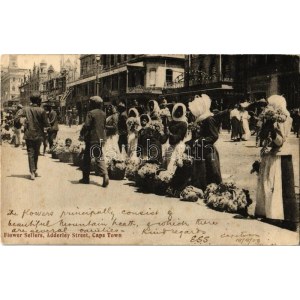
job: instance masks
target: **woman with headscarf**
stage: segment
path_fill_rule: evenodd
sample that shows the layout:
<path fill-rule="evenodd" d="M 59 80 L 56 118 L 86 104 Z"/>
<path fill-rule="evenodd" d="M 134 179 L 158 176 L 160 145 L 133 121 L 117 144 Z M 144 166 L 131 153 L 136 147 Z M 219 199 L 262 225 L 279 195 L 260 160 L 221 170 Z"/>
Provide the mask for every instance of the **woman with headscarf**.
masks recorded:
<path fill-rule="evenodd" d="M 191 141 L 187 142 L 194 160 L 193 166 L 192 185 L 201 189 L 205 190 L 208 184 L 213 183 L 219 184 L 222 180 L 221 175 L 219 157 L 218 151 L 214 145 L 219 136 L 219 128 L 218 123 L 214 118 L 213 114 L 210 110 L 211 100 L 208 95 L 203 95 L 200 97 L 196 96 L 194 100 L 188 104 L 191 112 L 196 118 L 192 132 L 192 137 Z"/>
<path fill-rule="evenodd" d="M 119 139 L 118 132 L 118 121 L 119 115 L 117 110 L 115 106 L 111 105 L 110 104 L 107 108 L 107 113 L 106 124 L 105 129 L 106 127 L 106 134 L 107 140 L 105 144 L 105 153 L 115 153 L 119 154 L 118 137 Z"/>
<path fill-rule="evenodd" d="M 261 152 L 261 162 L 259 170 L 255 213 L 257 217 L 265 218 L 275 222 L 284 221 L 285 225 L 290 229 L 296 230 L 299 223 L 299 208 L 296 200 L 295 193 L 294 176 L 292 160 L 292 155 L 286 144 L 287 138 L 291 130 L 292 120 L 289 113 L 286 108 L 286 101 L 283 96 L 275 95 L 268 98 L 268 106 L 265 111 L 275 111 L 278 117 L 268 119 L 262 126 L 262 132 L 267 132 L 264 136 L 264 146 Z"/>
<path fill-rule="evenodd" d="M 162 163 L 162 144 L 166 142 L 168 138 L 167 134 L 164 132 L 164 128 L 157 123 L 153 123 L 149 115 L 144 114 L 140 116 L 141 128 L 138 132 L 138 148 L 137 153 L 139 157 L 143 160 L 149 161 L 153 161 L 157 163 Z"/>
<path fill-rule="evenodd" d="M 185 144 L 183 142 L 185 138 L 187 133 L 188 125 L 186 115 L 186 107 L 183 103 L 178 103 L 174 105 L 172 112 L 172 119 L 169 123 L 168 129 L 169 143 L 169 147 L 166 152 L 165 156 L 167 168 L 170 169 L 174 168 L 174 166 L 170 166 L 170 161 L 174 162 L 174 159 L 172 159 L 173 153 L 176 154 L 177 152 L 183 153 L 185 148 Z"/>
<path fill-rule="evenodd" d="M 130 108 L 128 114 L 128 118 L 126 122 L 127 126 L 128 138 L 128 149 L 127 154 L 130 158 L 131 157 L 136 154 L 138 142 L 138 132 L 140 128 L 140 119 L 138 110 L 135 108 Z"/>
<path fill-rule="evenodd" d="M 161 121 L 160 112 L 160 108 L 158 102 L 155 100 L 150 100 L 149 102 L 149 106 L 150 116 L 151 120 Z"/>

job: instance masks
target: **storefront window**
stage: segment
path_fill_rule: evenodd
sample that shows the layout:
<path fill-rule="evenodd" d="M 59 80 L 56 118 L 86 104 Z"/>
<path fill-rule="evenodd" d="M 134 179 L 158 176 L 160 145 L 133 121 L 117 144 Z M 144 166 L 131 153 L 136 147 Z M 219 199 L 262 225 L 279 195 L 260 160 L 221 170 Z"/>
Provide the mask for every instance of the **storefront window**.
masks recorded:
<path fill-rule="evenodd" d="M 173 70 L 171 69 L 166 69 L 166 82 L 167 84 L 171 84 L 173 81 Z"/>

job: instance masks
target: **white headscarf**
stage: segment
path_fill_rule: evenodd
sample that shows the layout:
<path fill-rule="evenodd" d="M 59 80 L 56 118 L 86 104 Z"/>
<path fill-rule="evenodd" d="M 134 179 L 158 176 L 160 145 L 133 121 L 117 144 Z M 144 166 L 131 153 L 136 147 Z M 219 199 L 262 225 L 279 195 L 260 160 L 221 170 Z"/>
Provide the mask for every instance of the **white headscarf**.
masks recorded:
<path fill-rule="evenodd" d="M 172 119 L 175 121 L 182 121 L 187 122 L 186 113 L 186 107 L 185 105 L 181 103 L 178 103 L 174 105 L 172 112 Z M 179 107 L 182 107 L 183 113 L 181 117 L 178 117 L 180 118 L 174 116 L 176 111 Z"/>
<path fill-rule="evenodd" d="M 189 103 L 189 108 L 192 113 L 197 119 L 197 121 L 202 121 L 208 117 L 213 115 L 213 114 L 210 110 L 211 104 L 211 100 L 209 96 L 205 94 L 202 94 L 201 97 L 197 95 L 195 97 L 193 101 Z"/>
<path fill-rule="evenodd" d="M 130 108 L 128 112 L 128 116 L 130 116 L 130 113 L 133 112 L 135 113 L 135 118 L 139 118 L 139 113 L 137 109 L 135 108 Z"/>
<path fill-rule="evenodd" d="M 151 110 L 151 113 L 156 112 L 154 113 L 160 114 L 160 108 L 158 102 L 155 100 L 150 100 L 149 103 L 150 105 L 150 102 L 153 102 L 154 106 L 153 104 L 154 107 L 152 112 Z"/>

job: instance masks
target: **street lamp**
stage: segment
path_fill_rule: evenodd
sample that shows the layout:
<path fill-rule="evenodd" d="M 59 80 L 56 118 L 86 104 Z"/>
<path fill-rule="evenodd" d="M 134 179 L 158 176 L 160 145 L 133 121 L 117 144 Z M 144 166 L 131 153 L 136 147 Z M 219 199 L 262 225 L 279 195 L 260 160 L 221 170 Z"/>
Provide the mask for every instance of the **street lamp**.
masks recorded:
<path fill-rule="evenodd" d="M 101 56 L 98 54 L 95 55 L 96 61 L 96 95 L 99 96 L 99 81 L 98 83 L 99 77 L 99 64 Z"/>

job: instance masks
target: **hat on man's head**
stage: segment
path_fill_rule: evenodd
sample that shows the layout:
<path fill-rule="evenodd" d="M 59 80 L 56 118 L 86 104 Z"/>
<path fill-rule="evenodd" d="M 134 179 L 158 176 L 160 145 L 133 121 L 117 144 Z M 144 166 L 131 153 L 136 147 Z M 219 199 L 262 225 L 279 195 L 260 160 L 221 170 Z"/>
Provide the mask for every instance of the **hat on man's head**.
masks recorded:
<path fill-rule="evenodd" d="M 22 109 L 23 107 L 23 105 L 22 104 L 18 104 L 17 107 L 18 108 Z"/>
<path fill-rule="evenodd" d="M 94 96 L 90 97 L 90 100 L 95 102 L 96 103 L 103 103 L 103 99 L 99 96 Z"/>
<path fill-rule="evenodd" d="M 118 105 L 118 107 L 126 107 L 125 103 L 122 101 L 120 101 Z"/>

